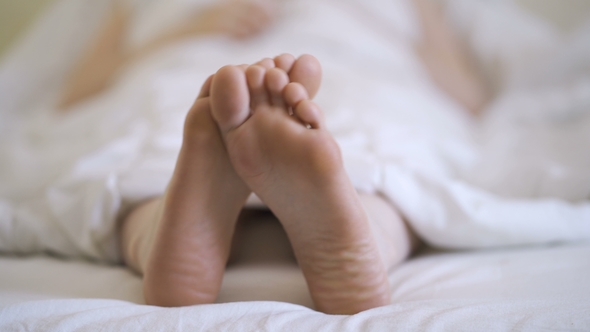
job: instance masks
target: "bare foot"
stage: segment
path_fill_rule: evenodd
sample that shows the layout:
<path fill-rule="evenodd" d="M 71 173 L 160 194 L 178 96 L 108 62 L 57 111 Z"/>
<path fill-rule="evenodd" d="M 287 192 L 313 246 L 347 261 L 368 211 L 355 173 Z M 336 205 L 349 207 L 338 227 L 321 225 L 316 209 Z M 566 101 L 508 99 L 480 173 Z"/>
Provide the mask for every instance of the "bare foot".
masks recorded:
<path fill-rule="evenodd" d="M 174 173 L 160 208 L 159 222 L 154 241 L 144 272 L 144 292 L 146 303 L 164 306 L 179 306 L 214 302 L 217 296 L 229 254 L 236 221 L 246 199 L 251 191 L 234 171 L 229 159 L 218 128 L 211 115 L 209 94 L 213 76 L 204 83 L 202 90 L 186 118 L 182 146 Z M 310 82 L 306 77 L 320 77 L 321 73 L 319 65 L 315 59 L 308 56 L 303 56 L 297 60 L 291 55 L 282 55 L 272 59 L 265 59 L 258 63 L 268 68 L 278 67 L 290 72 L 293 80 L 299 82 L 312 91 L 317 91 L 319 86 L 316 81 Z M 248 105 L 249 96 L 227 94 L 227 102 L 237 105 Z M 235 68 L 244 72 L 246 65 Z"/>
<path fill-rule="evenodd" d="M 289 83 L 289 78 L 285 72 L 277 68 L 268 69 L 255 64 L 244 71 L 237 67 L 227 66 L 217 72 L 211 91 L 211 106 L 213 115 L 220 128 L 230 159 L 236 171 L 244 181 L 272 210 L 284 226 L 306 279 L 317 309 L 331 314 L 350 314 L 390 303 L 390 293 L 385 271 L 369 226 L 367 216 L 356 193 L 343 167 L 339 147 L 326 129 L 321 111 L 317 106 L 308 100 L 306 89 L 298 83 Z M 228 96 L 239 96 L 240 103 L 228 102 Z M 288 114 L 290 107 L 294 112 L 294 117 Z M 249 99 L 252 111 L 244 101 Z"/>
<path fill-rule="evenodd" d="M 234 171 L 230 163 L 216 125 L 211 116 L 208 93 L 211 77 L 203 87 L 201 93 L 186 117 L 182 146 L 174 173 L 162 203 L 162 212 L 156 237 L 144 276 L 144 292 L 146 303 L 164 306 L 179 306 L 213 302 L 217 297 L 228 256 L 236 220 L 250 192 L 248 188 Z"/>

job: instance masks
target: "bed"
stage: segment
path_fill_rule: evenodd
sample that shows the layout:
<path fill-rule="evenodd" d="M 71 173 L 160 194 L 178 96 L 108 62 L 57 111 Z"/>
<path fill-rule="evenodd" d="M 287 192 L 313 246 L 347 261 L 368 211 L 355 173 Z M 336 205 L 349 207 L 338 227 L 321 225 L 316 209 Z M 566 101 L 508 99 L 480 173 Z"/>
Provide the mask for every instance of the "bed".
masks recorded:
<path fill-rule="evenodd" d="M 120 81 L 103 97 L 88 101 L 66 116 L 56 116 L 53 109 L 59 84 L 97 26 L 108 2 L 62 0 L 52 6 L 25 38 L 3 59 L 0 75 L 0 330 L 9 330 L 325 330 L 590 330 L 590 159 L 586 150 L 590 140 L 590 75 L 586 64 L 590 54 L 588 23 L 565 34 L 548 22 L 542 5 L 534 10 L 513 1 L 445 1 L 449 17 L 475 54 L 498 96 L 481 122 L 473 123 L 453 101 L 435 88 L 408 48 L 418 33 L 411 19 L 412 11 L 407 1 L 287 1 L 288 11 L 296 14 L 276 29 L 285 39 L 270 35 L 246 45 L 205 37 L 198 44 L 184 43 L 146 59 L 123 72 Z M 325 79 L 317 101 L 326 110 L 329 126 L 342 148 L 345 165 L 358 190 L 380 193 L 395 203 L 428 246 L 402 265 L 388 272 L 392 288 L 392 304 L 350 316 L 331 316 L 314 311 L 304 280 L 296 264 L 285 260 L 269 262 L 254 259 L 229 266 L 216 304 L 164 309 L 143 304 L 141 278 L 121 265 L 116 243 L 116 219 L 135 203 L 163 192 L 171 174 L 178 149 L 183 117 L 202 81 L 219 66 L 237 61 L 248 62 L 277 52 L 314 53 L 324 65 Z M 130 47 L 141 42 L 149 32 L 165 26 L 183 11 L 177 6 L 165 11 L 155 3 L 137 17 L 128 39 Z M 337 11 L 340 15 L 328 24 L 323 18 Z"/>
<path fill-rule="evenodd" d="M 392 285 L 393 304 L 350 316 L 334 316 L 322 314 L 309 308 L 310 300 L 302 275 L 296 266 L 283 264 L 267 265 L 253 264 L 228 268 L 217 304 L 177 308 L 164 308 L 143 305 L 141 279 L 126 268 L 42 256 L 26 257 L 3 256 L 0 261 L 0 303 L 0 327 L 5 331 L 36 330 L 124 331 L 144 329 L 155 331 L 184 330 L 224 330 L 247 331 L 272 330 L 331 330 L 335 331 L 448 330 L 458 331 L 479 330 L 511 330 L 526 331 L 561 330 L 584 331 L 590 326 L 590 287 L 588 280 L 590 273 L 590 243 L 571 244 L 469 252 L 454 252 L 430 251 L 421 253 L 388 274 Z"/>

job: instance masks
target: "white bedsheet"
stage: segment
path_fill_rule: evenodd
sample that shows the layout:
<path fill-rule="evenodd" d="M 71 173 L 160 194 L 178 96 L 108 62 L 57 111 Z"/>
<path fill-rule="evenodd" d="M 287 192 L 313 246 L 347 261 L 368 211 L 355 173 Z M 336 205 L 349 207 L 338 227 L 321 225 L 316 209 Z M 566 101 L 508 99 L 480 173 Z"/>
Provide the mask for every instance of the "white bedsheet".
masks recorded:
<path fill-rule="evenodd" d="M 101 96 L 79 105 L 67 115 L 56 115 L 53 104 L 67 70 L 93 32 L 105 7 L 102 2 L 65 0 L 58 3 L 23 42 L 4 60 L 0 75 L 0 251 L 24 253 L 50 251 L 61 255 L 118 261 L 114 221 L 133 203 L 162 193 L 172 172 L 180 143 L 183 118 L 205 78 L 223 64 L 251 62 L 265 56 L 288 52 L 295 54 L 312 53 L 325 65 L 325 79 L 317 100 L 327 114 L 329 126 L 342 147 L 345 164 L 357 189 L 382 192 L 398 206 L 418 234 L 431 245 L 450 248 L 473 248 L 590 239 L 590 135 L 590 117 L 587 88 L 588 72 L 582 61 L 589 48 L 583 42 L 590 29 L 582 29 L 569 42 L 507 0 L 498 2 L 448 1 L 457 24 L 471 33 L 467 36 L 487 71 L 494 63 L 504 66 L 495 80 L 501 94 L 482 123 L 474 123 L 463 110 L 433 85 L 412 52 L 411 43 L 419 34 L 409 1 L 285 1 L 285 16 L 273 31 L 249 42 L 234 42 L 216 37 L 178 44 L 151 56 L 120 73 L 117 83 Z M 528 85 L 534 72 L 525 60 L 532 54 L 541 54 L 539 64 L 548 66 L 537 85 Z M 543 108 L 549 96 L 558 101 L 553 108 Z M 139 16 L 155 11 L 148 6 Z M 504 17 L 499 24 L 493 17 Z M 134 29 L 145 29 L 138 22 Z M 555 49 L 567 50 L 556 55 Z"/>
<path fill-rule="evenodd" d="M 45 331 L 88 330 L 126 331 L 144 329 L 155 331 L 183 330 L 288 331 L 320 330 L 325 331 L 416 331 L 437 330 L 470 331 L 476 330 L 497 331 L 590 330 L 590 259 L 590 242 L 563 246 L 520 248 L 472 252 L 428 252 L 407 262 L 389 273 L 392 289 L 392 305 L 365 311 L 353 316 L 333 316 L 320 313 L 308 308 L 310 301 L 302 275 L 296 266 L 285 265 L 265 266 L 236 266 L 227 270 L 218 303 L 178 308 L 164 308 L 142 305 L 141 280 L 124 268 L 43 257 L 0 257 L 0 331 L 41 330 Z"/>

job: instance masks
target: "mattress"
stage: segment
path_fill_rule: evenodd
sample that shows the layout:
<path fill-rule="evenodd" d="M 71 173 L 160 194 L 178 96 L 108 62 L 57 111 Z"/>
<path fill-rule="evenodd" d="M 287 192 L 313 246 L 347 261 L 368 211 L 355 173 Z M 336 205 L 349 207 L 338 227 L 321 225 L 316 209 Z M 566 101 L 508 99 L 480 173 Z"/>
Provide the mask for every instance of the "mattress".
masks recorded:
<path fill-rule="evenodd" d="M 44 256 L 18 257 L 0 256 L 0 331 L 38 331 L 88 330 L 123 331 L 146 329 L 153 331 L 188 330 L 228 330 L 243 331 L 278 330 L 295 331 L 318 330 L 326 331 L 427 330 L 494 330 L 540 331 L 547 330 L 590 330 L 590 242 L 581 243 L 475 251 L 440 251 L 428 249 L 388 273 L 392 288 L 392 304 L 350 316 L 327 315 L 313 310 L 305 282 L 297 266 L 286 262 L 270 264 L 246 263 L 228 267 L 217 303 L 176 308 L 166 308 L 144 305 L 142 295 L 141 278 L 123 267 Z"/>

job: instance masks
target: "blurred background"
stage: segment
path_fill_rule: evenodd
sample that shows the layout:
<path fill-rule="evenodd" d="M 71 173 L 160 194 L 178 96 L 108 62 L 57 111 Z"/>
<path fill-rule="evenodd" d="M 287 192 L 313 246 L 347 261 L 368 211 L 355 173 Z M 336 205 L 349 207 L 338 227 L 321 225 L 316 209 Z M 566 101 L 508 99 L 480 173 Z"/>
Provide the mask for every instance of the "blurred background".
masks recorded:
<path fill-rule="evenodd" d="M 45 9 L 56 0 L 0 0 L 0 57 L 8 48 Z"/>
<path fill-rule="evenodd" d="M 2 56 L 8 48 L 47 7 L 58 0 L 0 0 L 0 56 Z M 537 14 L 554 22 L 558 27 L 564 31 L 568 31 L 574 27 L 590 13 L 590 0 L 516 0 L 514 1 L 528 8 Z"/>

